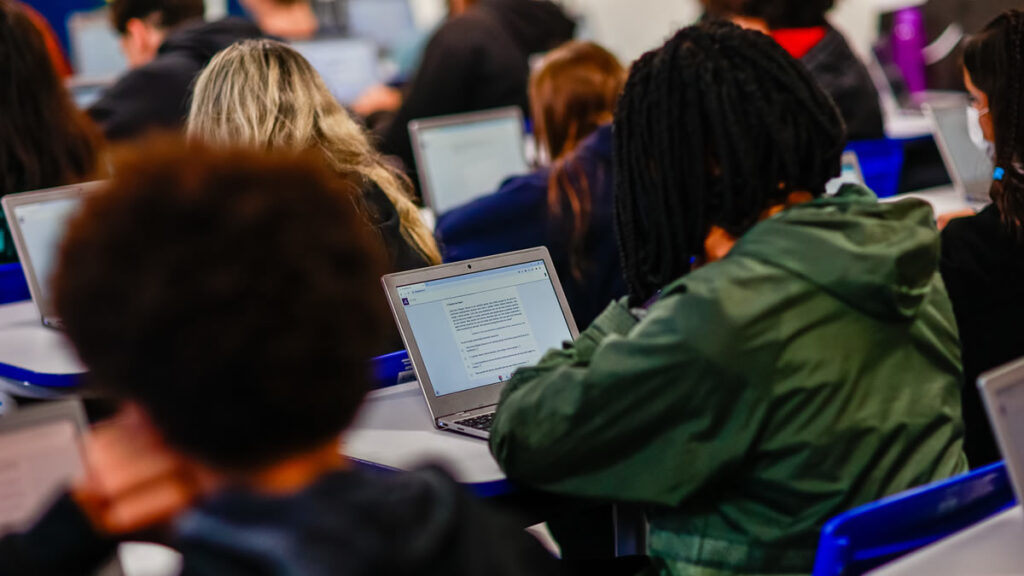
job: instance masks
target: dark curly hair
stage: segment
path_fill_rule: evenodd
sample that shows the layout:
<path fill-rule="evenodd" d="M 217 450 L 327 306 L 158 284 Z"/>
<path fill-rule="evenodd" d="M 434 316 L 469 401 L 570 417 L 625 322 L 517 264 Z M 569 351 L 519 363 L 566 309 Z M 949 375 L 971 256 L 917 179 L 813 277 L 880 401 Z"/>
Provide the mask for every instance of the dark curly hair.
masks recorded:
<path fill-rule="evenodd" d="M 68 334 L 89 369 L 93 384 L 119 398 L 136 401 L 146 409 L 172 446 L 209 464 L 238 471 L 255 468 L 313 448 L 335 437 L 349 424 L 369 384 L 369 356 L 378 346 L 387 317 L 379 296 L 383 259 L 371 231 L 353 204 L 359 190 L 355 179 L 347 181 L 312 157 L 221 149 L 163 141 L 147 143 L 115 163 L 115 179 L 86 201 L 63 242 L 53 291 Z"/>
<path fill-rule="evenodd" d="M 835 0 L 702 0 L 708 14 L 715 17 L 727 17 L 732 14 L 758 18 L 765 20 L 769 28 L 773 30 L 792 28 L 802 28 L 822 26 L 826 24 L 826 13 L 834 7 Z"/>
<path fill-rule="evenodd" d="M 824 194 L 826 183 L 839 173 L 841 155 L 846 142 L 844 123 L 836 106 L 804 66 L 788 55 L 770 36 L 717 20 L 681 30 L 660 49 L 647 53 L 634 64 L 615 115 L 616 211 L 623 268 L 633 305 L 642 304 L 658 290 L 687 273 L 695 259 L 704 257 L 704 242 L 714 224 L 739 237 L 755 224 L 765 208 L 784 202 L 791 191 L 806 191 L 816 195 Z"/>
<path fill-rule="evenodd" d="M 170 29 L 186 22 L 203 18 L 205 10 L 203 0 L 109 0 L 111 22 L 115 29 L 122 35 L 126 33 L 128 21 L 132 19 L 144 19 L 151 18 L 155 19 L 154 24 L 161 28 Z"/>

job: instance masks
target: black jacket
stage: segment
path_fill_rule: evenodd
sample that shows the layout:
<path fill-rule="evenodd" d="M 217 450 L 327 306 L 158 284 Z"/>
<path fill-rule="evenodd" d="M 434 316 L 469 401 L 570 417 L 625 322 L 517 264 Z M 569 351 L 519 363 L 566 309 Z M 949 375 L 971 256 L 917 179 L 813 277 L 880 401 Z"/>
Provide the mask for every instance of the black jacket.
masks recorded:
<path fill-rule="evenodd" d="M 854 53 L 841 33 L 829 26 L 826 37 L 807 53 L 801 60 L 808 68 L 812 75 L 833 98 L 845 119 L 849 140 L 865 140 L 885 138 L 884 123 L 878 92 L 866 67 Z"/>
<path fill-rule="evenodd" d="M 248 20 L 230 18 L 214 22 L 189 24 L 174 31 L 164 40 L 154 61 L 124 74 L 87 112 L 99 124 L 108 139 L 120 140 L 138 136 L 151 129 L 180 129 L 184 124 L 189 109 L 193 82 L 214 55 L 237 41 L 261 36 L 260 30 Z"/>
<path fill-rule="evenodd" d="M 1024 356 L 1024 339 L 1021 335 L 1024 317 L 1024 245 L 1013 237 L 1002 224 L 999 209 L 993 204 L 976 216 L 952 221 L 943 232 L 941 272 L 952 301 L 961 336 L 965 379 L 963 394 L 963 416 L 965 427 L 965 451 L 972 468 L 995 462 L 1002 458 L 990 427 L 988 418 L 976 384 L 981 374 Z"/>
<path fill-rule="evenodd" d="M 375 183 L 368 181 L 363 187 L 362 194 L 363 208 L 367 213 L 368 220 L 380 236 L 385 250 L 389 258 L 389 272 L 398 272 L 416 269 L 430 266 L 430 262 L 414 247 L 405 239 L 399 213 L 397 209 L 380 187 Z"/>
<path fill-rule="evenodd" d="M 524 531 L 466 495 L 451 479 L 436 469 L 404 474 L 376 475 L 358 471 L 332 473 L 297 495 L 273 498 L 245 492 L 222 493 L 177 520 L 171 544 L 183 555 L 182 576 L 348 576 L 442 574 L 454 576 L 541 576 L 555 573 L 558 564 Z M 0 539 L 0 576 L 49 576 L 90 573 L 113 554 L 117 542 L 97 536 L 70 498 L 65 497 L 27 534 Z"/>
<path fill-rule="evenodd" d="M 575 23 L 556 5 L 546 0 L 482 0 L 479 4 L 462 15 L 446 20 L 429 42 L 418 70 L 406 91 L 402 107 L 384 131 L 381 146 L 382 152 L 399 157 L 409 172 L 414 173 L 414 158 L 407 128 L 409 122 L 417 119 L 510 106 L 528 107 L 527 89 L 530 55 L 547 51 L 571 39 L 575 29 Z"/>

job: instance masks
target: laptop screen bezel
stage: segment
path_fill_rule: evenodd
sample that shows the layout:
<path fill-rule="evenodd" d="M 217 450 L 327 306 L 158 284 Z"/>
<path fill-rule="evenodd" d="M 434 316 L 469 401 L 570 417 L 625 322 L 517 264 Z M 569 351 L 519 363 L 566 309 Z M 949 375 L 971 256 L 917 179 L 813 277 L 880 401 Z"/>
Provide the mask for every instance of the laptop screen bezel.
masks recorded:
<path fill-rule="evenodd" d="M 1012 435 L 1007 419 L 999 412 L 999 396 L 1005 389 L 1017 386 L 1024 386 L 1024 358 L 1012 363 L 984 374 L 980 377 L 977 384 L 984 402 L 991 426 L 995 434 L 997 442 L 1006 464 L 1018 502 L 1024 502 L 1024 446 L 1014 446 Z"/>
<path fill-rule="evenodd" d="M 387 275 L 382 278 L 382 284 L 405 346 L 436 426 L 439 418 L 496 404 L 506 382 L 500 382 L 442 396 L 438 396 L 427 372 L 424 360 L 416 341 L 398 291 L 399 287 L 477 273 L 539 261 L 543 262 L 572 339 L 577 340 L 579 333 L 557 274 L 547 249 L 542 247 L 483 258 L 442 265 L 424 269 Z"/>
<path fill-rule="evenodd" d="M 431 130 L 455 126 L 468 125 L 507 119 L 514 119 L 519 127 L 521 142 L 525 136 L 523 115 L 521 109 L 517 107 L 505 107 L 486 111 L 415 120 L 411 121 L 408 126 L 409 133 L 413 147 L 413 153 L 424 203 L 429 208 L 439 217 L 443 214 L 437 210 L 437 191 L 432 188 L 429 164 L 422 151 L 422 134 Z M 519 146 L 521 157 L 526 165 L 526 156 L 522 145 Z"/>
<path fill-rule="evenodd" d="M 41 282 L 46 280 L 38 278 L 19 223 L 15 217 L 17 208 L 28 205 L 44 203 L 59 200 L 83 197 L 99 188 L 104 181 L 90 182 L 54 188 L 8 195 L 0 200 L 11 235 L 33 300 L 44 323 L 58 317 L 53 300 L 44 297 Z"/>

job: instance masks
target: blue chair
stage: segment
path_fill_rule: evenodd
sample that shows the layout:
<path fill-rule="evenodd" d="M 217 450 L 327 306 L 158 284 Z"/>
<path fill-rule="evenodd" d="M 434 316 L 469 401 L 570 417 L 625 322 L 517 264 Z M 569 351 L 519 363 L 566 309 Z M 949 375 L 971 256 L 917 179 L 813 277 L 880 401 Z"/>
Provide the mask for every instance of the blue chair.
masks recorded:
<path fill-rule="evenodd" d="M 377 357 L 372 359 L 373 371 L 377 388 L 385 388 L 399 384 L 406 373 L 410 372 L 412 368 L 407 351 L 402 349 L 401 351 Z"/>
<path fill-rule="evenodd" d="M 847 512 L 831 520 L 822 531 L 813 576 L 849 576 L 861 574 L 948 536 L 1014 505 L 1015 496 L 1004 464 L 998 463 L 954 478 L 892 496 Z"/>
<path fill-rule="evenodd" d="M 846 149 L 857 154 L 866 185 L 880 198 L 888 198 L 896 195 L 899 191 L 904 161 L 904 143 L 899 140 L 881 139 L 879 140 L 855 141 L 849 142 Z"/>
<path fill-rule="evenodd" d="M 30 299 L 30 292 L 20 263 L 12 263 L 8 264 L 0 264 L 0 304 L 4 304 L 26 300 Z"/>

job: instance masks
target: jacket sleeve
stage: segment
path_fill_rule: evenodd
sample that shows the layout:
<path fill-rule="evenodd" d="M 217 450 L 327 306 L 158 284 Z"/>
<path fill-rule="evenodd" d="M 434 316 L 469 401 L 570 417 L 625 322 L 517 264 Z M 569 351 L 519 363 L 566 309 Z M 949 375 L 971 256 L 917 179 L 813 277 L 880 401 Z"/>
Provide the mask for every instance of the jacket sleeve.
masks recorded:
<path fill-rule="evenodd" d="M 684 306 L 688 295 L 673 295 L 655 305 L 646 319 L 638 323 L 622 302 L 611 305 L 571 347 L 548 354 L 538 366 L 518 371 L 503 394 L 491 435 L 491 451 L 510 478 L 552 492 L 670 506 L 676 506 L 738 462 L 752 443 L 767 402 L 754 397 L 738 372 L 731 372 L 728 351 L 735 337 L 712 327 L 724 325 L 714 306 Z"/>
<path fill-rule="evenodd" d="M 95 572 L 116 553 L 117 542 L 95 532 L 85 515 L 69 495 L 64 495 L 29 531 L 19 534 L 13 534 L 0 539 L 0 576 L 38 576 L 76 574 L 89 574 Z"/>

